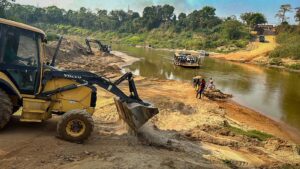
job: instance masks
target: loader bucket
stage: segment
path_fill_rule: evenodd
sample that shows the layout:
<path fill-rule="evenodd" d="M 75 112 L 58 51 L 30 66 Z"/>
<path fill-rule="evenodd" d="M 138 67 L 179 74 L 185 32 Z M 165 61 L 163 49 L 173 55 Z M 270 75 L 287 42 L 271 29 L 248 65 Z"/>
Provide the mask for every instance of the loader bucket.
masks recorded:
<path fill-rule="evenodd" d="M 120 117 L 121 118 L 129 125 L 129 127 L 135 131 L 136 131 L 142 126 L 150 119 L 155 115 L 159 113 L 158 108 L 154 107 L 150 104 L 151 105 L 147 106 L 137 103 L 129 103 L 123 102 L 118 98 L 114 98 L 115 103 Z"/>

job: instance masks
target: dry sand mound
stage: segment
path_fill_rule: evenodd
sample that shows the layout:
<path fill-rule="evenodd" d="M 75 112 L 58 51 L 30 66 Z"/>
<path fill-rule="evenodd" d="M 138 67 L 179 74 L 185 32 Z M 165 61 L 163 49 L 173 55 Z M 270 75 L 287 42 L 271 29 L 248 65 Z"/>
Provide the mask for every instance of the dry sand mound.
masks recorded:
<path fill-rule="evenodd" d="M 63 39 L 61 44 L 60 47 L 57 59 L 59 62 L 66 61 L 73 59 L 75 58 L 73 57 L 78 57 L 83 55 L 87 55 L 87 51 L 86 48 L 76 41 L 68 39 Z M 57 46 L 57 41 L 53 41 L 48 44 L 47 43 L 46 52 L 46 59 L 52 59 L 53 56 L 56 48 Z"/>
<path fill-rule="evenodd" d="M 101 76 L 105 76 L 109 78 L 113 78 L 120 75 L 120 68 L 116 65 L 123 62 L 121 58 L 108 54 L 104 54 L 99 51 L 95 51 L 95 54 L 89 55 L 87 53 L 87 49 L 82 45 L 76 41 L 69 39 L 64 38 L 60 46 L 58 56 L 57 54 L 56 63 L 57 67 L 62 69 L 73 70 L 78 70 L 89 71 L 97 74 Z M 57 46 L 57 42 L 50 42 L 46 47 L 46 58 L 44 58 L 46 62 L 51 62 L 53 56 L 55 52 Z"/>

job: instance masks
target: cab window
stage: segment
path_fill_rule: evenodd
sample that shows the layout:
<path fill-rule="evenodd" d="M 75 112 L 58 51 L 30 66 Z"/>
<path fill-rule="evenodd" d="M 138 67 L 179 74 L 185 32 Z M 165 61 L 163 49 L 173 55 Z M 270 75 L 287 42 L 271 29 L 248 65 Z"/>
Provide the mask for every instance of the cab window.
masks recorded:
<path fill-rule="evenodd" d="M 24 66 L 37 66 L 38 62 L 38 50 L 37 41 L 34 35 L 34 33 L 20 32 L 13 31 L 9 31 L 7 34 L 6 38 L 5 53 L 3 60 L 4 63 L 8 64 Z"/>
<path fill-rule="evenodd" d="M 2 71 L 6 73 L 19 89 L 22 94 L 34 94 L 37 92 L 39 79 L 39 53 L 39 41 L 40 35 L 33 32 L 18 28 L 9 26 L 1 26 L 5 28 L 2 31 L 2 38 L 1 42 L 3 42 L 1 49 L 3 49 L 2 54 L 2 58 L 0 62 L 0 66 Z"/>

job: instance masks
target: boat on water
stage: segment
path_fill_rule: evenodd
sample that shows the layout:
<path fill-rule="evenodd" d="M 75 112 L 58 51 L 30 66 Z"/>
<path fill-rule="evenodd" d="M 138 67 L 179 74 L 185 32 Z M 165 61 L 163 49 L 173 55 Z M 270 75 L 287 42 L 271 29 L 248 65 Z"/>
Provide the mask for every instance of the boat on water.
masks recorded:
<path fill-rule="evenodd" d="M 174 55 L 174 60 L 173 58 L 174 65 L 175 65 L 188 68 L 198 68 L 200 67 L 202 62 L 202 58 L 198 55 L 192 54 L 193 53 L 181 52 L 176 52 Z"/>

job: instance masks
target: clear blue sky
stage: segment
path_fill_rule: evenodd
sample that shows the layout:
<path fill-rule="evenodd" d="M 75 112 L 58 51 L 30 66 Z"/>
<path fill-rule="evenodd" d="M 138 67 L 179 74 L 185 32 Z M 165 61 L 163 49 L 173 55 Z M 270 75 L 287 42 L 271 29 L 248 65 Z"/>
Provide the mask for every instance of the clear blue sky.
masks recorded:
<path fill-rule="evenodd" d="M 223 17 L 234 15 L 238 16 L 242 13 L 247 12 L 259 12 L 264 13 L 270 24 L 277 24 L 278 20 L 274 17 L 279 8 L 281 4 L 291 4 L 293 8 L 300 7 L 300 0 L 16 0 L 17 3 L 26 4 L 43 7 L 51 5 L 55 5 L 61 8 L 68 9 L 73 9 L 75 10 L 81 7 L 85 7 L 92 10 L 99 9 L 108 9 L 106 10 L 120 9 L 127 10 L 129 5 L 132 10 L 136 11 L 141 12 L 145 6 L 154 5 L 159 5 L 168 4 L 173 5 L 176 9 L 176 13 L 184 12 L 188 13 L 196 9 L 200 9 L 206 5 L 215 7 L 217 9 L 216 12 L 218 16 Z M 290 18 L 290 22 L 294 23 L 294 12 L 288 15 Z"/>

